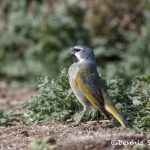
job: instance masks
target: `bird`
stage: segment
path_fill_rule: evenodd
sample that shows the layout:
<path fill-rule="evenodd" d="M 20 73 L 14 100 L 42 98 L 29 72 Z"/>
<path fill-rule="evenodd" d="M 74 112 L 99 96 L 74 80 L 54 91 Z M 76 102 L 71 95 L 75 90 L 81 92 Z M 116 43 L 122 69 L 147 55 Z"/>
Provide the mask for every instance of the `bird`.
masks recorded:
<path fill-rule="evenodd" d="M 75 124 L 78 125 L 80 124 L 86 112 L 92 107 L 101 112 L 110 120 L 112 116 L 113 117 L 125 128 L 129 127 L 127 120 L 126 120 L 116 108 L 115 106 L 110 99 L 105 88 L 104 87 L 102 83 L 102 78 L 101 74 L 98 73 L 96 59 L 93 51 L 90 47 L 82 45 L 78 45 L 71 48 L 70 53 L 73 59 L 73 64 L 68 68 L 69 80 L 70 86 L 75 96 L 81 104 L 83 106 L 83 110 L 81 111 L 79 116 Z"/>

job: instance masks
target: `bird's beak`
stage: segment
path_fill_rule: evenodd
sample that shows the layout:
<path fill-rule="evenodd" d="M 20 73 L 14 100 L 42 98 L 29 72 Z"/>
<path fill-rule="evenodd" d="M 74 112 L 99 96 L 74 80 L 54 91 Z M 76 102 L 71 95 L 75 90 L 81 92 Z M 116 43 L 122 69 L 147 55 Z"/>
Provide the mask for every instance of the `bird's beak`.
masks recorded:
<path fill-rule="evenodd" d="M 75 55 L 75 52 L 73 48 L 71 48 L 70 52 L 67 54 L 71 55 L 74 63 L 77 62 L 78 62 L 78 60 Z"/>
<path fill-rule="evenodd" d="M 75 55 L 74 50 L 73 48 L 72 48 L 69 53 L 69 55 L 74 56 Z"/>

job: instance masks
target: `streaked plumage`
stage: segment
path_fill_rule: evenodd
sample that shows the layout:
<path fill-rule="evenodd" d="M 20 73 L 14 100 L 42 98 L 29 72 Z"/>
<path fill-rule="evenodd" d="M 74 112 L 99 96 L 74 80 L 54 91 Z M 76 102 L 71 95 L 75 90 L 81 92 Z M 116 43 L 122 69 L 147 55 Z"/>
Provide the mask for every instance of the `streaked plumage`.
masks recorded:
<path fill-rule="evenodd" d="M 85 46 L 75 46 L 72 50 L 72 54 L 74 58 L 75 62 L 71 65 L 68 72 L 69 74 L 69 80 L 72 90 L 79 101 L 83 106 L 83 112 L 82 110 L 81 120 L 85 112 L 89 109 L 91 105 L 96 109 L 102 112 L 106 117 L 110 119 L 110 114 L 114 116 L 120 123 L 123 127 L 127 127 L 128 125 L 126 120 L 122 117 L 109 99 L 105 90 L 102 85 L 101 78 L 97 71 L 96 62 L 95 57 L 93 51 L 89 48 Z"/>

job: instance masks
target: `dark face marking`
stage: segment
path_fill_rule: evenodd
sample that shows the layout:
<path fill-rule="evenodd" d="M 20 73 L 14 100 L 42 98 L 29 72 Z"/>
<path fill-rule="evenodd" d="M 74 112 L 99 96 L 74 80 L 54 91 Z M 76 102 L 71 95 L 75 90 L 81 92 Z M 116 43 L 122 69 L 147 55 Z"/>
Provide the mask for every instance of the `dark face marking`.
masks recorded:
<path fill-rule="evenodd" d="M 79 48 L 73 48 L 74 52 L 78 52 L 82 50 Z"/>
<path fill-rule="evenodd" d="M 77 57 L 74 55 L 72 55 L 73 62 L 75 63 L 79 61 Z"/>
<path fill-rule="evenodd" d="M 78 62 L 79 61 L 77 57 L 76 58 L 75 53 L 79 52 L 80 51 L 82 50 L 79 48 L 75 48 L 75 47 L 71 49 L 71 53 L 70 53 L 72 57 L 74 63 Z"/>

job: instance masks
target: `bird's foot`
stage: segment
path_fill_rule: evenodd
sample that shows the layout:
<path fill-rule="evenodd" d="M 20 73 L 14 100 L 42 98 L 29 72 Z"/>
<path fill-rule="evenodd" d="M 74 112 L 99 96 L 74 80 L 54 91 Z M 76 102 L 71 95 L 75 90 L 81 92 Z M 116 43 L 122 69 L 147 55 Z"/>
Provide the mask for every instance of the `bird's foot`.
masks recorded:
<path fill-rule="evenodd" d="M 74 118 L 75 122 L 70 124 L 71 127 L 75 127 L 80 125 L 83 117 L 83 114 L 79 113 L 81 114 L 77 115 L 78 116 Z"/>

